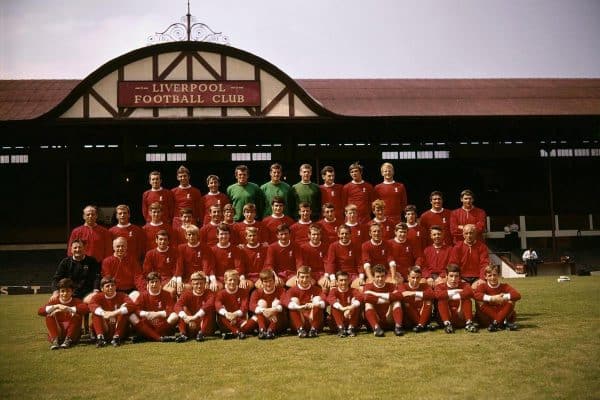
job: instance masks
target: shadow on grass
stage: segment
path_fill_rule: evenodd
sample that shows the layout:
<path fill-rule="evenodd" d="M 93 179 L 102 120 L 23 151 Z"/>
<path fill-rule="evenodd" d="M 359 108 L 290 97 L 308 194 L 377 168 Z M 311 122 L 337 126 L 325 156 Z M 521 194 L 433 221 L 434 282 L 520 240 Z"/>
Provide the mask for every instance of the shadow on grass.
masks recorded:
<path fill-rule="evenodd" d="M 534 324 L 528 323 L 530 324 L 525 323 L 521 323 L 521 322 L 518 318 L 517 321 L 516 321 L 519 328 L 519 330 L 534 329 L 539 329 L 541 328 L 540 325 Z"/>
<path fill-rule="evenodd" d="M 529 317 L 545 315 L 544 313 L 518 313 L 517 315 L 519 319 L 527 319 L 522 317 Z"/>

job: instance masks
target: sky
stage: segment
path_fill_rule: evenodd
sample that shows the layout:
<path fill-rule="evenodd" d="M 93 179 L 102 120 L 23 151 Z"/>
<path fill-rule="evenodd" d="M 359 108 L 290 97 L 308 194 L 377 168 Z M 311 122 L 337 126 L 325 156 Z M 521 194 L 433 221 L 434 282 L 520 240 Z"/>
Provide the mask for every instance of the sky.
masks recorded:
<path fill-rule="evenodd" d="M 191 0 L 191 14 L 214 30 L 228 35 L 231 45 L 254 54 L 272 63 L 294 78 L 600 78 L 600 0 L 359 0 L 304 0 L 296 2 L 281 0 L 229 0 L 209 1 Z M 82 79 L 107 62 L 130 51 L 147 45 L 148 36 L 164 30 L 187 13 L 187 0 L 0 0 L 0 79 Z"/>

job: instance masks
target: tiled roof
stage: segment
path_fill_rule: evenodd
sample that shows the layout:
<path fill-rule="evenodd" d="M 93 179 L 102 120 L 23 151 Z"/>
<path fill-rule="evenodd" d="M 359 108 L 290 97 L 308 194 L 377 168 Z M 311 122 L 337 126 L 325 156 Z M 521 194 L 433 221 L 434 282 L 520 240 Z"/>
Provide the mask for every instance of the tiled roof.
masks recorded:
<path fill-rule="evenodd" d="M 600 79 L 297 79 L 298 84 L 326 108 L 335 113 L 350 116 L 462 116 L 487 115 L 600 115 Z M 0 80 L 0 121 L 33 119 L 42 115 L 60 103 L 80 81 L 76 80 Z"/>
<path fill-rule="evenodd" d="M 296 81 L 327 108 L 339 114 L 369 116 L 456 116 L 479 115 L 600 115 L 600 79 L 378 79 L 345 79 L 333 80 L 307 79 Z"/>
<path fill-rule="evenodd" d="M 0 120 L 26 120 L 33 119 L 42 115 L 60 103 L 80 81 L 78 80 L 0 80 Z"/>

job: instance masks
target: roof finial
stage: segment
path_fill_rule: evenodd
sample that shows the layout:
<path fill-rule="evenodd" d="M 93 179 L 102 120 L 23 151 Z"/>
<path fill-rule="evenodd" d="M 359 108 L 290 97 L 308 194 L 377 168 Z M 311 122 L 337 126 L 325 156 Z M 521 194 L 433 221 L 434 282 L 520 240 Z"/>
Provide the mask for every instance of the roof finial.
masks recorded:
<path fill-rule="evenodd" d="M 215 32 L 204 23 L 196 22 L 196 18 L 191 15 L 190 8 L 190 1 L 187 0 L 187 14 L 181 18 L 181 22 L 171 24 L 164 32 L 158 32 L 153 35 L 148 37 L 147 41 L 149 45 L 163 42 L 178 41 L 202 41 L 215 43 L 229 45 L 229 38 L 221 32 Z"/>

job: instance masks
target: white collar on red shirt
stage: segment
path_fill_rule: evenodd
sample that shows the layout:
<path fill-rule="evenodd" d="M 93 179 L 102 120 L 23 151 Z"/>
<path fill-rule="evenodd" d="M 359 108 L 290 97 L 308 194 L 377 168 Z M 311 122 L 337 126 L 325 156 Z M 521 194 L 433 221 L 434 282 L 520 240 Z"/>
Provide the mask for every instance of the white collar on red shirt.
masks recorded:
<path fill-rule="evenodd" d="M 181 183 L 178 187 L 178 188 L 183 189 L 190 189 L 192 187 L 191 184 L 186 185 L 188 186 L 182 186 Z"/>
<path fill-rule="evenodd" d="M 254 246 L 249 245 L 251 244 L 246 243 L 245 247 L 246 245 L 246 247 L 251 249 L 255 249 L 259 247 L 260 247 L 260 243 L 258 243 Z"/>
<path fill-rule="evenodd" d="M 351 182 L 352 184 L 361 185 L 359 184 L 364 184 L 365 182 L 366 181 L 362 180 L 358 182 L 352 181 Z"/>
<path fill-rule="evenodd" d="M 163 225 L 163 222 L 157 223 L 155 223 L 151 221 L 148 223 L 153 226 L 159 226 Z"/>
<path fill-rule="evenodd" d="M 208 192 L 207 195 L 211 196 L 218 195 L 221 193 L 218 191 L 216 192 Z"/>
<path fill-rule="evenodd" d="M 230 242 L 225 246 L 220 245 L 220 243 L 217 243 L 217 247 L 222 249 L 226 249 L 230 247 L 231 246 L 231 242 Z"/>
<path fill-rule="evenodd" d="M 119 228 L 126 228 L 131 226 L 133 224 L 129 223 L 127 225 L 123 225 L 119 224 L 115 225 Z"/>
<path fill-rule="evenodd" d="M 439 211 L 437 211 L 433 208 L 432 208 L 429 210 L 433 213 L 442 213 L 444 210 L 443 206 Z"/>
<path fill-rule="evenodd" d="M 266 294 L 273 294 L 276 290 L 278 288 L 274 287 L 272 291 L 270 291 L 270 292 L 263 288 L 263 293 Z"/>
<path fill-rule="evenodd" d="M 393 184 L 396 182 L 393 180 L 389 181 L 385 181 L 385 180 L 381 183 L 386 184 Z"/>
<path fill-rule="evenodd" d="M 151 188 L 151 191 L 162 191 L 163 190 L 162 186 L 157 189 Z"/>

